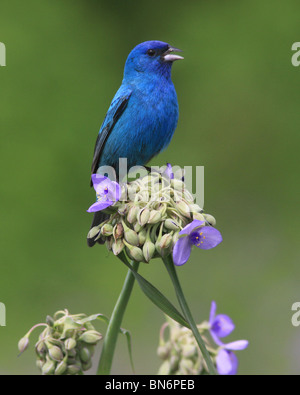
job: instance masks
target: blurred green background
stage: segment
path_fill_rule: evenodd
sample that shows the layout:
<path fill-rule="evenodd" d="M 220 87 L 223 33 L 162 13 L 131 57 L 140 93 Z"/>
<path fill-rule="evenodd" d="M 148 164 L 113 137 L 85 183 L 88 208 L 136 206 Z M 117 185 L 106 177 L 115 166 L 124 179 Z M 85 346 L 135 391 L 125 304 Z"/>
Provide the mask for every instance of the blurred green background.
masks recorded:
<path fill-rule="evenodd" d="M 85 211 L 94 200 L 93 190 L 89 186 L 90 168 L 96 136 L 111 100 L 121 81 L 125 59 L 132 48 L 140 42 L 155 39 L 165 41 L 184 50 L 185 60 L 174 65 L 172 74 L 180 105 L 179 124 L 171 144 L 165 152 L 153 160 L 152 164 L 205 165 L 205 210 L 217 217 L 217 225 L 225 241 L 213 251 L 194 251 L 189 262 L 178 270 L 188 300 L 197 322 L 208 318 L 211 300 L 217 301 L 219 312 L 230 315 L 237 327 L 228 340 L 249 339 L 249 349 L 238 353 L 241 374 L 297 374 L 300 370 L 300 329 L 291 325 L 291 304 L 300 300 L 299 231 L 299 191 L 300 69 L 291 65 L 291 45 L 300 39 L 299 19 L 300 5 L 298 0 L 206 1 L 189 2 L 173 1 L 28 0 L 24 1 L 2 0 L 0 8 L 0 39 L 7 47 L 7 66 L 0 69 L 1 238 L 0 302 L 6 303 L 7 327 L 0 327 L 0 374 L 37 374 L 33 347 L 18 359 L 17 342 L 33 324 L 44 320 L 46 315 L 63 308 L 78 312 L 111 314 L 126 274 L 125 267 L 102 247 L 87 249 L 86 238 L 92 216 Z M 122 325 L 132 332 L 134 360 L 137 374 L 156 374 L 160 362 L 156 354 L 159 329 L 164 320 L 162 313 L 149 302 L 136 285 Z M 141 272 L 175 302 L 172 286 L 161 261 L 141 266 Z M 119 338 L 112 373 L 131 374 L 125 339 Z"/>

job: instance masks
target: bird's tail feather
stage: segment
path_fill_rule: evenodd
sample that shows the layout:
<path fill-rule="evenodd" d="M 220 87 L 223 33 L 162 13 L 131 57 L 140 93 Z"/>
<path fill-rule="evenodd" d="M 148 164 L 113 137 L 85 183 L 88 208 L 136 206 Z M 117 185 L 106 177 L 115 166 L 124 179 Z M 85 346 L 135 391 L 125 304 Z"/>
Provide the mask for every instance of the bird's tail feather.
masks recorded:
<path fill-rule="evenodd" d="M 96 212 L 95 212 L 93 220 L 91 227 L 91 229 L 94 227 L 99 225 L 107 219 L 109 218 L 109 214 L 106 214 L 100 211 Z M 99 239 L 95 241 L 96 236 L 92 238 L 87 238 L 87 243 L 89 247 L 93 247 L 97 242 L 100 244 L 104 244 L 104 242 L 100 237 Z"/>

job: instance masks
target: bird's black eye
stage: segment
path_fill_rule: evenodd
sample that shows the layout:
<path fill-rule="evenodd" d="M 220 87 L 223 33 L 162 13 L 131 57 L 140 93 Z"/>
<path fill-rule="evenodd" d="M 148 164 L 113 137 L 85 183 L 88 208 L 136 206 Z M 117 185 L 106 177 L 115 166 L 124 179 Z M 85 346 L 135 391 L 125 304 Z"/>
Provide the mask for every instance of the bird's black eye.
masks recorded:
<path fill-rule="evenodd" d="M 151 49 L 150 48 L 147 52 L 147 56 L 148 55 L 151 57 L 153 57 L 155 54 L 156 53 L 155 50 Z"/>

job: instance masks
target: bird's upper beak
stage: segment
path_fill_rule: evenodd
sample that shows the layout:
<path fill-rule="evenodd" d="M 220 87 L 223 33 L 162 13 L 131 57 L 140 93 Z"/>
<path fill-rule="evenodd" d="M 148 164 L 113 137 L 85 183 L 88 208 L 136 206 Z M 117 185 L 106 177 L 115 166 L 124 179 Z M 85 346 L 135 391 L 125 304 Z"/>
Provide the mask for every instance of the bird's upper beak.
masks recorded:
<path fill-rule="evenodd" d="M 166 62 L 172 62 L 178 60 L 180 60 L 185 59 L 181 56 L 173 54 L 173 52 L 182 52 L 182 50 L 173 47 L 169 47 L 167 51 L 165 51 L 162 55 L 162 60 Z"/>

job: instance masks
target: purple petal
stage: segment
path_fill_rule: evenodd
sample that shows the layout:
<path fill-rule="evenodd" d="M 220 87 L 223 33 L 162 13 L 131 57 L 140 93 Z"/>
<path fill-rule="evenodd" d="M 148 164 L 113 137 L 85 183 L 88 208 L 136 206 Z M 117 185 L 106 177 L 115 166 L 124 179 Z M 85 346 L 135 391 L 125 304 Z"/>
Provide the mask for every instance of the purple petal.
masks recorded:
<path fill-rule="evenodd" d="M 121 189 L 120 185 L 116 182 L 112 182 L 111 185 L 112 189 L 108 194 L 108 198 L 114 201 L 115 202 L 120 200 L 121 194 Z"/>
<path fill-rule="evenodd" d="M 220 375 L 235 375 L 237 374 L 238 364 L 238 360 L 234 353 L 231 352 L 223 349 L 221 349 L 218 354 L 216 360 L 217 370 Z"/>
<path fill-rule="evenodd" d="M 172 167 L 170 163 L 167 163 L 167 165 L 166 169 L 163 174 L 164 174 L 170 179 L 174 179 L 174 174 L 172 170 Z"/>
<path fill-rule="evenodd" d="M 240 341 L 231 342 L 233 343 L 224 344 L 224 348 L 226 348 L 226 350 L 243 350 L 247 348 L 249 344 L 249 342 L 245 340 L 238 340 Z"/>
<path fill-rule="evenodd" d="M 87 211 L 88 212 L 95 212 L 103 210 L 112 205 L 114 202 L 107 200 L 103 201 L 99 201 L 95 203 L 91 206 L 89 208 Z"/>
<path fill-rule="evenodd" d="M 182 229 L 179 233 L 181 235 L 190 235 L 194 230 L 196 228 L 204 224 L 204 221 L 197 220 L 193 220 L 193 221 Z"/>
<path fill-rule="evenodd" d="M 96 190 L 97 185 L 108 179 L 108 178 L 102 175 L 98 174 L 92 174 L 91 178 L 92 180 L 94 189 Z"/>
<path fill-rule="evenodd" d="M 212 301 L 211 306 L 210 315 L 209 322 L 212 326 L 216 313 L 217 306 L 215 301 Z"/>
<path fill-rule="evenodd" d="M 98 196 L 102 197 L 106 197 L 107 200 L 110 200 L 115 202 L 119 200 L 121 195 L 121 189 L 120 185 L 116 182 L 112 181 L 108 178 L 99 174 L 93 174 L 92 176 L 92 180 L 94 188 Z"/>
<path fill-rule="evenodd" d="M 235 326 L 233 322 L 229 316 L 225 315 L 217 315 L 211 324 L 211 332 L 212 332 L 217 336 L 221 338 L 224 337 L 228 336 L 235 328 Z"/>
<path fill-rule="evenodd" d="M 192 245 L 188 237 L 181 237 L 176 243 L 173 250 L 173 261 L 176 266 L 180 266 L 186 263 L 190 257 Z"/>
<path fill-rule="evenodd" d="M 216 336 L 214 332 L 210 330 L 211 337 L 212 337 L 214 341 L 218 346 L 223 347 L 225 346 L 218 337 L 219 336 Z"/>
<path fill-rule="evenodd" d="M 200 238 L 200 242 L 196 243 L 198 244 L 193 243 L 199 248 L 207 250 L 215 247 L 220 243 L 222 242 L 222 236 L 220 232 L 216 229 L 212 227 L 208 226 L 204 226 L 199 230 L 198 231 Z"/>

